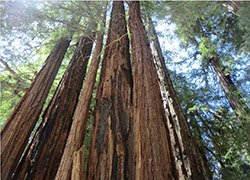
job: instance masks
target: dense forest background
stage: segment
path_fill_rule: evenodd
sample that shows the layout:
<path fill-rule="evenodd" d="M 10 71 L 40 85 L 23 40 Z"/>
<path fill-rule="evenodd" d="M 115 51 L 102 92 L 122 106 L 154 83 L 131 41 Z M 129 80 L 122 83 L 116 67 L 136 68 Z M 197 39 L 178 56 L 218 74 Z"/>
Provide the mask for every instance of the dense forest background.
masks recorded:
<path fill-rule="evenodd" d="M 185 116 L 193 134 L 199 143 L 200 150 L 204 152 L 209 163 L 209 167 L 213 175 L 213 179 L 250 179 L 250 139 L 249 135 L 250 121 L 249 111 L 250 97 L 250 2 L 229 1 L 211 2 L 191 2 L 141 1 L 141 8 L 142 18 L 149 37 L 158 36 L 168 72 L 172 81 Z M 16 1 L 1 1 L 1 33 L 0 56 L 1 86 L 0 125 L 3 125 L 42 67 L 44 62 L 57 40 L 64 36 L 72 36 L 72 40 L 53 83 L 43 108 L 45 109 L 52 97 L 62 77 L 68 66 L 78 41 L 81 36 L 100 29 L 104 31 L 104 42 L 106 42 L 111 10 L 111 3 L 103 1 L 32 1 L 18 0 Z M 100 65 L 95 83 L 84 143 L 87 150 L 90 146 L 96 90 L 100 79 Z M 107 7 L 107 25 L 103 28 L 100 22 L 104 22 L 102 13 Z M 38 128 L 41 119 L 36 125 Z"/>

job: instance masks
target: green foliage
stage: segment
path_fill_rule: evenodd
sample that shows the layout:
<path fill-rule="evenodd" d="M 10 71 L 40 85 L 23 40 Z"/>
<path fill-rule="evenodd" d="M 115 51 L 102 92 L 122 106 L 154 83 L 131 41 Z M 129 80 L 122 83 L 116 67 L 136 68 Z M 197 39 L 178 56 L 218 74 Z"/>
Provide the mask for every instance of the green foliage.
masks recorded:
<path fill-rule="evenodd" d="M 1 109 L 0 113 L 0 117 L 1 125 L 2 125 L 9 115 L 14 108 L 14 107 L 22 96 L 23 96 L 25 91 L 29 88 L 31 81 L 30 81 L 34 76 L 35 74 L 33 73 L 35 69 L 33 63 L 31 67 L 27 68 L 28 67 L 25 68 L 26 64 L 19 64 L 19 68 L 18 69 L 14 66 L 5 62 L 7 65 L 4 67 L 7 69 L 0 74 L 1 88 L 1 100 L 0 109 Z"/>
<path fill-rule="evenodd" d="M 7 118 L 12 111 L 13 111 L 14 107 L 18 102 L 20 98 L 21 97 L 16 96 L 12 96 L 14 95 L 9 91 L 2 91 L 1 94 L 1 103 L 0 110 L 1 108 L 0 115 L 0 127 L 1 129 L 4 124 Z M 13 98 L 10 98 L 11 97 Z"/>
<path fill-rule="evenodd" d="M 250 159 L 246 142 L 249 135 L 245 133 L 250 127 L 249 113 L 241 110 L 237 111 L 238 117 L 232 112 L 211 68 L 209 68 L 209 59 L 215 56 L 219 58 L 220 69 L 227 75 L 235 75 L 236 84 L 245 94 L 245 100 L 249 101 L 249 57 L 245 54 L 238 55 L 242 52 L 249 53 L 250 45 L 250 37 L 249 2 L 240 2 L 236 12 L 231 12 L 220 2 L 168 2 L 142 1 L 143 18 L 150 14 L 156 25 L 161 19 L 166 25 L 176 25 L 176 34 L 188 53 L 185 57 L 181 55 L 177 63 L 172 60 L 178 55 L 180 48 L 172 52 L 165 52 L 167 67 L 172 69 L 170 74 L 182 106 L 193 134 L 198 139 L 200 147 L 205 147 L 208 159 L 215 178 L 228 179 L 250 179 Z M 39 71 L 57 39 L 63 36 L 71 36 L 74 31 L 72 42 L 54 82 L 51 89 L 44 108 L 45 109 L 53 95 L 61 78 L 66 70 L 77 41 L 82 34 L 89 34 L 89 32 L 96 31 L 96 26 L 100 21 L 101 13 L 107 4 L 99 1 L 7 1 L 1 1 L 1 42 L 0 46 L 1 50 L 1 83 L 0 126 L 2 125 L 32 82 L 37 72 Z M 92 99 L 90 112 L 84 144 L 88 152 L 91 139 L 95 98 L 95 93 Z M 186 67 L 186 72 L 180 73 L 180 67 Z M 151 25 L 144 19 L 145 24 L 147 28 Z M 164 32 L 159 32 L 158 36 L 163 37 Z M 100 72 L 97 77 L 97 83 L 100 76 Z M 5 64 L 9 65 L 9 70 Z"/>
<path fill-rule="evenodd" d="M 202 61 L 204 59 L 210 59 L 212 57 L 216 56 L 216 46 L 213 44 L 211 42 L 208 38 L 202 37 L 199 44 L 199 52 L 201 53 L 201 57 Z"/>
<path fill-rule="evenodd" d="M 240 2 L 239 5 L 238 10 L 236 12 L 236 16 L 238 17 L 239 21 L 239 26 L 241 30 L 242 33 L 243 31 L 242 37 L 244 40 L 240 46 L 241 50 L 246 52 L 250 52 L 250 18 L 249 20 L 250 12 L 249 13 L 250 6 L 250 2 L 246 2 L 246 1 L 244 2 Z"/>
<path fill-rule="evenodd" d="M 193 105 L 195 106 L 190 107 L 187 109 L 187 113 L 194 112 L 198 110 L 207 111 L 208 111 L 208 108 L 205 106 L 203 106 L 198 104 Z"/>
<path fill-rule="evenodd" d="M 73 31 L 75 34 L 72 41 L 73 46 L 70 47 L 61 66 L 51 89 L 44 108 L 45 108 L 52 96 L 71 58 L 73 50 L 80 36 L 84 33 L 89 34 L 90 31 L 95 31 L 96 23 L 100 21 L 101 15 L 106 4 L 101 2 L 97 2 L 65 1 L 64 2 L 58 1 L 49 2 L 47 1 L 42 2 L 24 1 L 1 1 L 1 33 L 0 40 L 3 42 L 0 44 L 1 52 L 1 72 L 1 110 L 0 115 L 1 125 L 7 119 L 13 109 L 25 92 L 29 87 L 35 76 L 42 66 L 45 60 L 50 53 L 57 39 L 63 36 L 71 36 Z"/>

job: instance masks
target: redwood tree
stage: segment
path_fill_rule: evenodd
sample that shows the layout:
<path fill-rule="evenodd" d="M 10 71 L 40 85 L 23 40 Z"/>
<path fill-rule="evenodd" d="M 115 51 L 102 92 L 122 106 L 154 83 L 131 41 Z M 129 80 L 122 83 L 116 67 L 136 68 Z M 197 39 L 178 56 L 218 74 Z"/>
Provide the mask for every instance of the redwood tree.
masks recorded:
<path fill-rule="evenodd" d="M 87 122 L 90 106 L 93 91 L 97 72 L 100 61 L 101 49 L 102 51 L 103 32 L 99 32 L 98 35 L 97 39 L 94 53 L 91 59 L 91 63 L 86 77 L 84 81 L 83 89 L 82 89 L 73 118 L 72 126 L 69 134 L 60 165 L 57 172 L 56 179 L 61 180 L 66 179 L 64 180 L 70 179 L 72 168 L 73 158 L 74 153 L 78 151 L 81 147 L 84 140 L 84 138 Z M 84 167 L 84 163 L 82 166 Z"/>
<path fill-rule="evenodd" d="M 149 178 L 156 179 L 174 179 L 175 175 L 172 171 L 174 165 L 172 163 L 170 147 L 170 139 L 166 127 L 166 119 L 161 97 L 159 83 L 158 85 L 157 73 L 153 62 L 153 58 L 149 44 L 143 24 L 141 20 L 139 2 L 129 2 L 129 26 L 131 34 L 132 57 L 133 71 L 133 78 L 134 82 L 133 93 L 133 117 L 134 145 L 134 179 L 145 179 Z"/>
<path fill-rule="evenodd" d="M 64 56 L 71 41 L 67 38 L 60 38 L 48 57 L 47 58 L 43 67 L 37 75 L 31 86 L 27 91 L 8 119 L 6 123 L 1 132 L 1 177 L 4 179 L 8 179 L 12 174 L 19 161 L 20 158 L 27 144 L 30 135 L 38 119 L 41 112 L 47 96 L 60 66 Z"/>
<path fill-rule="evenodd" d="M 191 171 L 193 175 L 191 175 L 193 179 L 201 178 L 199 177 L 202 173 L 206 178 L 211 179 L 211 175 L 209 172 L 209 168 L 208 163 L 206 159 L 203 147 L 198 147 L 198 142 L 202 139 L 195 139 L 192 135 L 189 126 L 180 106 L 175 89 L 169 76 L 165 61 L 160 45 L 159 40 L 153 25 L 152 19 L 148 16 L 149 29 L 151 40 L 151 48 L 153 52 L 154 61 L 157 71 L 159 79 L 160 87 L 164 105 L 165 112 L 166 112 L 168 127 L 170 135 L 171 141 L 171 150 L 175 158 L 175 165 L 178 172 L 178 176 L 182 176 L 185 174 L 183 170 L 185 168 L 187 172 Z"/>
<path fill-rule="evenodd" d="M 125 16 L 125 12 L 123 2 L 114 1 L 112 10 L 107 42 L 103 60 L 100 83 L 98 88 L 96 106 L 94 117 L 94 128 L 91 143 L 90 155 L 88 165 L 88 170 L 87 179 L 129 179 L 129 177 L 133 176 L 132 171 L 132 162 L 130 149 L 129 147 L 133 144 L 130 142 L 131 122 L 131 109 L 132 77 L 129 52 L 129 44 Z"/>
<path fill-rule="evenodd" d="M 195 156 L 199 156 L 191 139 L 192 138 L 183 116 L 178 106 L 175 93 L 170 80 L 167 76 L 163 74 L 166 81 L 165 87 L 168 88 L 166 109 L 164 111 L 160 89 L 158 81 L 156 68 L 154 66 L 154 60 L 144 28 L 141 19 L 139 2 L 129 2 L 129 26 L 131 34 L 132 60 L 134 67 L 134 71 L 133 78 L 134 82 L 133 97 L 133 127 L 135 140 L 134 141 L 134 158 L 135 166 L 134 179 L 209 179 L 209 176 L 204 172 L 202 159 Z M 162 66 L 162 62 L 158 62 Z"/>
<path fill-rule="evenodd" d="M 232 108 L 235 112 L 235 113 L 239 115 L 241 111 L 242 112 L 248 112 L 249 114 L 249 109 L 247 106 L 238 89 L 232 80 L 230 74 L 226 74 L 223 70 L 223 67 L 220 61 L 217 57 L 213 57 L 210 59 L 210 63 L 214 70 L 222 87 L 227 98 Z"/>
<path fill-rule="evenodd" d="M 210 60 L 210 64 L 213 68 L 224 92 L 226 97 L 228 100 L 238 119 L 239 119 L 243 129 L 246 136 L 248 154 L 250 154 L 250 137 L 248 136 L 249 132 L 250 124 L 250 110 L 237 87 L 232 80 L 230 74 L 226 74 L 223 70 L 224 69 L 222 64 L 218 58 L 213 56 Z"/>
<path fill-rule="evenodd" d="M 83 36 L 79 41 L 73 57 L 68 68 L 59 84 L 57 89 L 53 97 L 45 111 L 43 115 L 43 120 L 31 143 L 31 145 L 23 157 L 16 171 L 14 178 L 17 179 L 47 179 L 49 180 L 54 178 L 56 174 L 61 158 L 66 141 L 71 125 L 73 113 L 74 113 L 82 85 L 89 57 L 91 53 L 93 42 L 92 37 Z"/>

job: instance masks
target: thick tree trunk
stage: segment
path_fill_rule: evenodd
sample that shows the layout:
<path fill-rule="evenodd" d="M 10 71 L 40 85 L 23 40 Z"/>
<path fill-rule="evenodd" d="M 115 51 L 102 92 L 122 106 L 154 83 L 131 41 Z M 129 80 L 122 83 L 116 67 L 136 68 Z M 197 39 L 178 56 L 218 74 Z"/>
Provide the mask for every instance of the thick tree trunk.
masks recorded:
<path fill-rule="evenodd" d="M 209 179 L 203 160 L 196 148 L 186 121 L 180 109 L 176 95 L 170 79 L 167 73 L 164 61 L 158 41 L 154 41 L 153 45 L 155 52 L 153 57 L 150 49 L 148 40 L 142 23 L 140 19 L 140 11 L 138 2 L 130 2 L 129 5 L 130 27 L 132 38 L 132 42 L 133 63 L 135 67 L 134 72 L 134 89 L 133 93 L 134 101 L 134 112 L 133 116 L 135 139 L 135 179 Z M 157 76 L 157 71 L 154 66 L 154 59 L 160 76 L 160 88 Z M 164 102 L 164 107 L 162 102 L 161 91 Z"/>
<path fill-rule="evenodd" d="M 71 61 L 68 69 L 65 73 L 53 97 L 45 111 L 43 117 L 43 121 L 38 130 L 35 136 L 32 141 L 32 145 L 23 158 L 19 165 L 15 175 L 15 179 L 46 179 L 50 180 L 54 178 L 60 163 L 61 158 L 65 145 L 71 125 L 72 119 L 76 106 L 82 85 L 89 57 L 90 56 L 93 43 L 92 38 L 84 36 L 79 41 L 73 57 Z"/>
<path fill-rule="evenodd" d="M 1 132 L 1 175 L 2 179 L 9 179 L 17 165 L 22 154 L 28 142 L 29 137 L 38 119 L 41 112 L 47 96 L 49 92 L 51 86 L 60 66 L 64 56 L 70 43 L 70 40 L 66 38 L 61 38 L 57 43 L 51 53 L 47 58 L 43 67 L 37 75 L 31 86 L 14 110 L 7 121 Z"/>
<path fill-rule="evenodd" d="M 134 144 L 134 174 L 133 179 L 140 180 L 155 179 L 159 180 L 172 179 L 176 179 L 176 174 L 174 168 L 174 160 L 171 155 L 170 138 L 168 134 L 165 113 L 162 101 L 159 84 L 157 76 L 157 72 L 154 66 L 153 58 L 145 30 L 141 19 L 139 2 L 129 2 L 129 26 L 131 34 L 132 57 L 134 86 L 133 89 L 133 120 Z"/>
<path fill-rule="evenodd" d="M 205 154 L 200 153 L 205 151 L 200 151 L 196 139 L 192 136 L 191 132 L 184 115 L 179 104 L 177 96 L 170 78 L 168 72 L 157 35 L 154 28 L 153 23 L 151 19 L 149 19 L 150 29 L 152 37 L 151 44 L 151 48 L 153 52 L 154 59 L 158 74 L 161 92 L 164 104 L 164 106 L 167 118 L 168 129 L 171 140 L 171 150 L 175 160 L 175 167 L 177 171 L 178 177 L 184 177 L 184 179 L 212 179 L 210 172 L 209 174 L 209 169 L 208 164 L 205 157 Z"/>
<path fill-rule="evenodd" d="M 91 62 L 86 78 L 85 78 L 83 87 L 74 115 L 72 125 L 67 141 L 62 158 L 59 168 L 57 172 L 56 179 L 61 180 L 66 180 L 70 179 L 71 172 L 72 166 L 73 155 L 75 151 L 76 151 L 81 147 L 84 140 L 84 138 L 89 111 L 94 86 L 97 72 L 100 60 L 100 56 L 102 48 L 103 35 L 103 31 L 98 34 L 95 50 L 95 51 L 92 57 Z"/>
<path fill-rule="evenodd" d="M 123 1 L 114 1 L 112 11 L 107 43 L 104 55 L 100 83 L 97 94 L 94 129 L 91 142 L 90 157 L 89 156 L 87 179 L 91 180 L 94 179 L 129 179 L 129 176 L 132 176 L 130 163 L 133 163 L 130 158 L 131 156 L 129 147 L 131 143 L 129 142 L 130 138 L 129 134 L 131 130 L 131 116 L 130 112 L 131 106 L 132 76 L 129 52 L 129 44 L 126 27 L 125 15 Z"/>

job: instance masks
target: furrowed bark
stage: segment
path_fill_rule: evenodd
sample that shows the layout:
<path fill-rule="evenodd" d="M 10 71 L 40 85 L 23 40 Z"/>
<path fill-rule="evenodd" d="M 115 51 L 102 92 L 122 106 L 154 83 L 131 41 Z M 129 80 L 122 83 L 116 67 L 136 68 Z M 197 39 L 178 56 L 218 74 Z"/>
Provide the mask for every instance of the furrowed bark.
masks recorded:
<path fill-rule="evenodd" d="M 150 30 L 152 37 L 151 42 L 151 49 L 153 50 L 154 62 L 157 69 L 162 97 L 164 105 L 167 121 L 168 129 L 171 140 L 171 149 L 172 155 L 175 161 L 175 166 L 178 179 L 212 179 L 206 159 L 205 154 L 201 154 L 198 148 L 198 144 L 192 135 L 184 115 L 179 104 L 175 89 L 174 88 L 170 78 L 168 72 L 157 35 L 155 31 L 153 23 L 149 17 Z"/>
<path fill-rule="evenodd" d="M 154 61 L 147 36 L 141 19 L 139 2 L 132 2 L 128 1 L 129 9 L 129 27 L 131 34 L 132 57 L 133 71 L 133 80 L 134 84 L 133 91 L 133 115 L 134 147 L 134 167 L 135 165 L 134 179 L 139 180 L 155 179 L 159 180 L 172 179 L 177 179 L 174 167 L 174 160 L 171 156 L 171 146 L 167 128 L 165 113 L 162 101 L 158 79 L 156 70 L 154 66 Z"/>
<path fill-rule="evenodd" d="M 72 167 L 71 178 L 68 179 L 75 180 L 85 180 L 84 166 L 85 152 L 84 152 L 85 150 L 83 145 L 81 148 L 73 153 L 73 163 Z"/>
<path fill-rule="evenodd" d="M 103 32 L 99 32 L 96 43 L 95 51 L 92 57 L 91 62 L 86 78 L 85 77 L 83 88 L 81 93 L 79 99 L 73 118 L 72 126 L 70 131 L 64 151 L 61 162 L 59 168 L 57 172 L 56 179 L 60 180 L 64 180 L 70 179 L 71 172 L 72 166 L 73 153 L 81 147 L 84 140 L 84 138 L 90 105 L 94 86 L 97 72 L 100 61 L 100 56 L 102 48 L 103 36 Z"/>
<path fill-rule="evenodd" d="M 29 137 L 38 119 L 41 112 L 47 96 L 66 52 L 71 40 L 67 38 L 60 38 L 54 48 L 50 54 L 47 58 L 43 67 L 37 75 L 31 86 L 25 94 L 8 119 L 6 123 L 1 132 L 1 175 L 2 179 L 9 179 L 13 173 L 26 146 L 28 142 Z"/>
<path fill-rule="evenodd" d="M 111 19 L 108 36 L 101 72 L 101 77 L 97 95 L 96 107 L 94 116 L 95 118 L 94 128 L 91 142 L 90 155 L 88 163 L 88 168 L 87 179 L 129 179 L 132 174 L 130 146 L 131 117 L 130 113 L 131 105 L 132 76 L 129 52 L 129 44 L 126 27 L 125 13 L 124 6 L 122 1 L 114 1 L 111 15 Z"/>
<path fill-rule="evenodd" d="M 74 113 L 82 85 L 93 43 L 92 38 L 84 36 L 79 41 L 73 57 L 68 68 L 59 84 L 57 89 L 53 97 L 45 111 L 43 115 L 43 121 L 31 143 L 32 143 L 31 148 L 27 152 L 20 163 L 13 179 L 46 179 L 50 180 L 54 178 L 58 169 L 63 151 L 71 125 L 73 114 Z"/>

